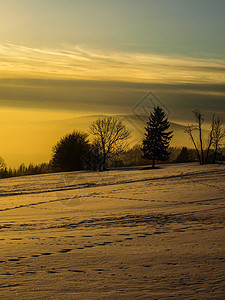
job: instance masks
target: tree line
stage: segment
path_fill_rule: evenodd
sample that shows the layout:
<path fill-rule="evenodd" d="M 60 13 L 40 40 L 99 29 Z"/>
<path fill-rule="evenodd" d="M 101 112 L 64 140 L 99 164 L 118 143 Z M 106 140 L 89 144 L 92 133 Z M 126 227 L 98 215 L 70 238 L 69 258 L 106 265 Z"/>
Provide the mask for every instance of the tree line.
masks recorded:
<path fill-rule="evenodd" d="M 203 137 L 202 125 L 204 122 L 204 117 L 199 109 L 193 110 L 196 125 L 188 125 L 185 131 L 189 136 L 193 144 L 194 149 L 170 147 L 170 142 L 173 137 L 173 133 L 170 129 L 170 123 L 162 108 L 155 107 L 149 118 L 145 128 L 145 133 L 141 145 L 136 145 L 130 149 L 127 142 L 131 134 L 123 122 L 114 117 L 107 117 L 99 118 L 90 125 L 89 130 L 89 134 L 77 131 L 67 134 L 60 139 L 52 149 L 52 156 L 50 162 L 37 165 L 31 164 L 28 167 L 22 164 L 16 169 L 7 168 L 2 158 L 0 158 L 0 178 L 25 175 L 42 174 L 50 172 L 64 172 L 82 170 L 103 171 L 110 167 L 116 167 L 138 165 L 147 165 L 150 161 L 154 169 L 157 162 L 189 162 L 198 160 L 200 164 L 216 162 L 218 158 L 225 160 L 225 157 L 218 152 L 222 147 L 225 136 L 225 130 L 221 119 L 214 114 L 212 118 L 211 129 L 207 138 Z"/>

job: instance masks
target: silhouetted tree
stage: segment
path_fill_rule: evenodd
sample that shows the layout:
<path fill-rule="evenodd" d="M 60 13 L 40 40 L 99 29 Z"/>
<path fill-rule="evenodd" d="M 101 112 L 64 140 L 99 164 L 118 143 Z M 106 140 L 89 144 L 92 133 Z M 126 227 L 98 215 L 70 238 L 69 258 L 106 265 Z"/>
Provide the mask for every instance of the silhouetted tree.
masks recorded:
<path fill-rule="evenodd" d="M 0 178 L 4 178 L 7 177 L 7 170 L 6 165 L 2 157 L 0 157 Z"/>
<path fill-rule="evenodd" d="M 204 121 L 204 119 L 203 115 L 199 109 L 195 109 L 193 112 L 197 126 L 192 125 L 188 125 L 186 130 L 185 131 L 190 137 L 193 144 L 195 148 L 198 159 L 200 164 L 204 164 L 205 163 L 204 154 L 203 144 L 202 129 L 202 125 Z M 199 134 L 199 141 L 200 149 L 199 151 L 197 143 L 195 140 L 193 133 L 196 129 L 197 130 Z"/>
<path fill-rule="evenodd" d="M 54 146 L 52 152 L 53 152 L 52 157 L 51 163 L 54 170 L 57 171 L 71 171 L 80 170 L 84 168 L 84 161 L 82 158 L 86 155 L 87 155 L 89 148 L 89 144 L 87 138 L 88 135 L 86 133 L 82 133 L 74 131 L 73 133 L 65 135 L 65 136 L 61 138 L 59 142 Z"/>
<path fill-rule="evenodd" d="M 84 157 L 83 158 L 85 169 L 93 171 L 102 171 L 103 169 L 103 155 L 101 150 L 101 146 L 98 140 L 95 139 L 90 145 L 89 148 L 87 155 Z"/>
<path fill-rule="evenodd" d="M 202 129 L 202 125 L 204 121 L 204 119 L 203 115 L 199 109 L 195 109 L 193 112 L 194 116 L 195 116 L 195 120 L 196 120 L 199 133 L 200 150 L 201 156 L 201 163 L 203 164 L 205 163 L 204 154 L 203 146 Z"/>
<path fill-rule="evenodd" d="M 159 106 L 153 109 L 155 110 L 150 115 L 149 120 L 147 123 L 145 137 L 142 143 L 142 150 L 144 154 L 144 158 L 152 160 L 152 166 L 154 169 L 156 160 L 164 161 L 168 160 L 170 154 L 168 151 L 169 144 L 172 137 L 173 131 L 166 132 L 170 128 L 170 124 L 163 110 Z"/>
<path fill-rule="evenodd" d="M 195 149 L 196 153 L 197 156 L 200 164 L 201 164 L 201 158 L 199 150 L 196 143 L 193 135 L 193 131 L 197 129 L 192 125 L 188 125 L 186 131 L 185 129 L 185 133 L 187 133 L 190 137 Z"/>
<path fill-rule="evenodd" d="M 95 136 L 97 142 L 100 148 L 100 155 L 102 158 L 102 169 L 106 171 L 107 160 L 121 153 L 125 150 L 126 146 L 125 141 L 129 138 L 130 134 L 125 125 L 120 121 L 116 118 L 112 117 L 103 117 L 105 118 L 100 118 L 93 122 L 90 126 L 90 133 Z"/>
<path fill-rule="evenodd" d="M 215 122 L 216 124 L 215 114 L 213 114 L 211 126 L 211 128 L 208 139 L 208 143 L 206 152 L 206 156 L 205 163 L 208 163 L 210 151 L 210 149 L 213 144 L 213 137 L 215 129 Z"/>
<path fill-rule="evenodd" d="M 131 149 L 129 149 L 123 154 L 122 155 L 123 164 L 127 166 L 132 166 L 137 165 L 135 166 L 141 165 L 145 165 L 149 164 L 149 162 L 148 160 L 143 158 L 143 153 L 141 149 L 141 145 L 137 144 L 138 145 L 134 145 Z"/>
<path fill-rule="evenodd" d="M 225 129 L 223 128 L 223 124 L 221 119 L 220 118 L 216 118 L 214 113 L 212 120 L 211 127 L 211 128 L 208 139 L 207 146 L 206 150 L 204 151 L 203 144 L 202 129 L 202 125 L 204 121 L 204 119 L 203 115 L 199 109 L 195 109 L 193 112 L 198 126 L 188 125 L 186 130 L 184 132 L 188 133 L 192 141 L 195 148 L 200 164 L 208 163 L 209 159 L 213 162 L 217 161 L 216 160 L 218 149 L 221 145 L 222 140 L 225 138 Z M 199 134 L 199 139 L 200 151 L 198 148 L 197 143 L 194 138 L 193 133 L 194 130 L 198 130 Z M 215 158 L 211 159 L 212 155 L 210 154 L 210 150 L 213 145 L 214 147 L 214 157 Z M 206 157 L 204 157 L 204 153 L 205 151 Z"/>
<path fill-rule="evenodd" d="M 213 161 L 214 163 L 216 162 L 217 154 L 218 150 L 221 145 L 221 143 L 225 137 L 225 130 L 223 126 L 222 120 L 219 117 L 215 119 L 213 131 L 212 135 L 213 137 L 213 142 L 212 142 L 214 146 L 214 157 Z"/>
<path fill-rule="evenodd" d="M 0 157 L 0 170 L 1 170 L 5 169 L 6 165 L 2 157 Z"/>
<path fill-rule="evenodd" d="M 190 160 L 189 153 L 189 149 L 188 151 L 187 147 L 183 147 L 181 150 L 181 151 L 176 160 L 176 162 L 181 163 L 189 162 Z"/>

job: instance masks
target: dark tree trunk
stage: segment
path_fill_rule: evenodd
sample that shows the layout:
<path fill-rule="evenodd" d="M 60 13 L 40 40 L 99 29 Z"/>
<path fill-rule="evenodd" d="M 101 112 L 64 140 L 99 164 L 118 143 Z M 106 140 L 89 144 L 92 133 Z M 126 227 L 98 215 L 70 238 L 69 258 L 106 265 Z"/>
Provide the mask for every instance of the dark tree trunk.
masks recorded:
<path fill-rule="evenodd" d="M 152 164 L 152 168 L 155 168 L 155 157 L 153 157 Z"/>
<path fill-rule="evenodd" d="M 214 164 L 216 161 L 218 148 L 218 144 L 217 143 L 215 147 L 214 158 Z"/>
<path fill-rule="evenodd" d="M 155 162 L 156 152 L 155 154 L 156 150 L 155 152 L 156 144 L 155 146 L 156 142 L 155 140 L 154 142 L 154 146 L 153 155 L 152 164 L 152 168 L 155 168 Z"/>
<path fill-rule="evenodd" d="M 205 163 L 207 164 L 208 163 L 209 153 L 212 143 L 212 139 L 211 138 L 207 149 L 207 151 Z"/>
<path fill-rule="evenodd" d="M 194 145 L 197 155 L 200 165 L 201 163 L 201 159 L 199 151 L 196 144 L 193 136 L 191 132 L 189 134 Z"/>
<path fill-rule="evenodd" d="M 200 144 L 201 150 L 201 161 L 203 165 L 205 163 L 204 158 L 203 144 L 202 139 L 202 131 L 200 126 L 199 131 Z"/>
<path fill-rule="evenodd" d="M 106 169 L 106 157 L 105 152 L 103 156 L 102 170 L 105 171 Z"/>

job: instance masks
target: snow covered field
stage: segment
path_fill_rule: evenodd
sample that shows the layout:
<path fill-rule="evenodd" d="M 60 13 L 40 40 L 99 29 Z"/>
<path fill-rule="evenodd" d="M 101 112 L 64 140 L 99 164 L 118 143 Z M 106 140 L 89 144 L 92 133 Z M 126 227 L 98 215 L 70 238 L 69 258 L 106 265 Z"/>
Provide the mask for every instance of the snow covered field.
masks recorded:
<path fill-rule="evenodd" d="M 141 167 L 109 171 L 101 173 L 77 172 L 40 175 L 0 180 L 0 299 L 170 299 L 225 299 L 225 165 L 200 166 L 196 164 L 177 164 L 175 165 L 164 165 L 158 170 L 145 169 Z"/>

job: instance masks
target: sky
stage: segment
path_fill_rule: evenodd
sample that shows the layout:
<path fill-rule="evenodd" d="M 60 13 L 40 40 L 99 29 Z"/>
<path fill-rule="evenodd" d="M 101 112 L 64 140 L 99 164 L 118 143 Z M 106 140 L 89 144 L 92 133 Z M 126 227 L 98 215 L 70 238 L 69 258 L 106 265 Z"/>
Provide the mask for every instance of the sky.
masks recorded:
<path fill-rule="evenodd" d="M 184 124 L 193 122 L 192 109 L 201 108 L 208 123 L 214 111 L 225 119 L 225 34 L 225 0 L 113 0 L 81 0 L 19 0 L 0 0 L 0 115 L 0 154 L 10 167 L 23 163 L 47 161 L 51 155 L 51 148 L 63 132 L 62 120 L 89 115 L 132 114 L 137 105 L 141 106 L 144 95 L 153 92 L 170 113 L 169 117 L 172 121 Z"/>

